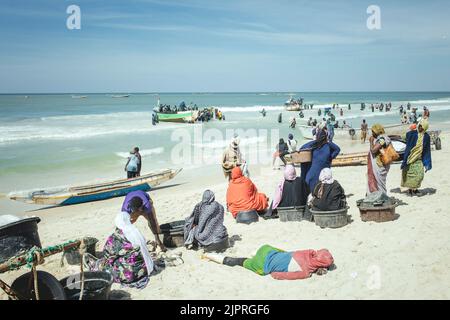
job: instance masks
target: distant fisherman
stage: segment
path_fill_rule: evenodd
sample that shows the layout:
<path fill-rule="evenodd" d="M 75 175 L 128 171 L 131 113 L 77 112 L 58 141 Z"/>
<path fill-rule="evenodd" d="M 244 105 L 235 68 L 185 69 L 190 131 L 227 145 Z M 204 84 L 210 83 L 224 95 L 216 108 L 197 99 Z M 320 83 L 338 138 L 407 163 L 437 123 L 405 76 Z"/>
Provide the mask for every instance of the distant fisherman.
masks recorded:
<path fill-rule="evenodd" d="M 142 163 L 141 162 L 141 156 L 139 152 L 139 149 L 140 148 L 136 147 L 130 152 L 130 156 L 125 166 L 125 170 L 127 173 L 127 177 L 128 179 L 141 176 L 140 175 Z"/>

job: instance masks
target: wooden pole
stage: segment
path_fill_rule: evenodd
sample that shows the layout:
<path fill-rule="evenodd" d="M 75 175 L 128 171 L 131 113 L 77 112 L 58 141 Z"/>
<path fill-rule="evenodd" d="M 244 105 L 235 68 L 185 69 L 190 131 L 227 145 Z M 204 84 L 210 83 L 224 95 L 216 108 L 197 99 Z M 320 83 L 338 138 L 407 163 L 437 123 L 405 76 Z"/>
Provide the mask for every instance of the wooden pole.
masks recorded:
<path fill-rule="evenodd" d="M 4 263 L 0 264 L 0 274 L 9 271 L 14 270 L 17 268 L 27 264 L 27 254 L 23 254 L 23 255 L 13 258 Z M 44 258 L 61 252 L 75 249 L 79 248 L 80 244 L 81 244 L 81 240 L 77 240 L 72 243 L 70 243 L 61 247 L 56 248 L 52 249 L 43 250 L 42 258 Z M 40 263 L 39 261 L 36 263 Z"/>

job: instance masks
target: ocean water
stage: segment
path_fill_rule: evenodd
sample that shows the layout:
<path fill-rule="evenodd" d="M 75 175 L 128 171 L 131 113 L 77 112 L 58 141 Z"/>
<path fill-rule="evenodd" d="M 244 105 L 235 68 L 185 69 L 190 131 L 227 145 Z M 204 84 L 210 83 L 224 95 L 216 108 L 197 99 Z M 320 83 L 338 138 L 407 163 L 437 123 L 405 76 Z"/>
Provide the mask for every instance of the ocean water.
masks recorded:
<path fill-rule="evenodd" d="M 229 142 L 234 130 L 240 130 L 243 153 L 256 153 L 255 159 L 270 159 L 279 136 L 284 137 L 291 131 L 298 140 L 303 140 L 299 130 L 289 130 L 289 119 L 295 115 L 299 124 L 304 123 L 309 116 L 317 117 L 317 109 L 338 103 L 345 109 L 344 117 L 337 116 L 338 121 L 345 120 L 354 127 L 359 127 L 362 118 L 368 119 L 369 125 L 378 122 L 385 124 L 399 123 L 398 107 L 409 102 L 420 109 L 425 105 L 430 108 L 432 127 L 445 129 L 450 126 L 450 92 L 426 93 L 361 92 L 357 93 L 263 93 L 173 93 L 159 94 L 161 103 L 173 105 L 185 101 L 188 105 L 191 101 L 200 107 L 213 106 L 221 109 L 226 117 L 226 121 L 213 121 L 202 124 L 179 124 L 163 123 L 153 126 L 151 122 L 152 110 L 156 104 L 158 94 L 152 93 L 131 94 L 129 98 L 112 98 L 110 94 L 87 94 L 85 99 L 72 99 L 72 94 L 0 95 L 0 193 L 22 190 L 30 190 L 92 182 L 125 177 L 124 167 L 128 153 L 134 146 L 139 146 L 143 157 L 143 173 L 162 168 L 183 167 L 185 171 L 195 171 L 220 170 L 220 155 Z M 303 97 L 306 104 L 315 104 L 314 110 L 305 110 L 305 119 L 300 119 L 297 112 L 285 112 L 283 105 L 291 94 L 296 98 Z M 388 113 L 383 112 L 359 111 L 361 101 L 369 107 L 370 103 L 391 102 L 395 110 Z M 263 107 L 269 112 L 264 119 L 259 112 Z M 277 120 L 279 112 L 283 114 L 283 123 L 279 124 Z M 348 103 L 352 104 L 352 111 L 347 110 Z"/>

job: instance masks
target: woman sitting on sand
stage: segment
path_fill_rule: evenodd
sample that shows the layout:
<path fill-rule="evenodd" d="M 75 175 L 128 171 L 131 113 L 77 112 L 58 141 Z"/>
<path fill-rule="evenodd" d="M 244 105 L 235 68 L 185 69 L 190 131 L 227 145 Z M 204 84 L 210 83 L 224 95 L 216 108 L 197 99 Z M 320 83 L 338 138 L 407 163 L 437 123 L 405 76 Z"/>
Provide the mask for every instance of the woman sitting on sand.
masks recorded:
<path fill-rule="evenodd" d="M 304 279 L 309 277 L 314 273 L 321 275 L 325 274 L 328 268 L 333 265 L 334 260 L 330 252 L 326 249 L 322 249 L 317 251 L 313 250 L 300 250 L 292 252 L 286 252 L 268 245 L 264 245 L 258 249 L 256 255 L 252 258 L 237 258 L 227 257 L 217 254 L 204 254 L 203 258 L 222 264 L 229 266 L 240 266 L 252 271 L 260 275 L 266 275 L 270 274 L 274 279 L 283 280 L 289 280 Z"/>
<path fill-rule="evenodd" d="M 390 169 L 390 165 L 384 165 L 381 160 L 381 149 L 387 147 L 391 142 L 390 138 L 385 134 L 384 127 L 380 124 L 376 124 L 371 127 L 372 135 L 369 140 L 370 146 L 370 150 L 368 156 L 368 188 L 367 195 L 379 191 L 387 194 L 387 189 L 386 185 L 387 175 Z"/>
<path fill-rule="evenodd" d="M 316 186 L 312 194 L 312 209 L 319 211 L 333 211 L 342 209 L 347 207 L 345 192 L 344 190 L 338 181 L 334 180 L 332 176 L 332 172 L 330 168 L 325 168 L 321 171 L 319 179 L 320 181 Z"/>
<path fill-rule="evenodd" d="M 430 135 L 426 132 L 428 128 L 428 120 L 423 119 L 419 122 L 417 130 L 412 130 L 407 133 L 406 138 L 406 147 L 403 162 L 401 166 L 402 172 L 402 177 L 401 186 L 408 188 L 408 196 L 419 196 L 422 194 L 418 190 L 424 178 L 424 173 L 432 169 Z"/>
<path fill-rule="evenodd" d="M 242 211 L 248 211 L 255 210 L 259 212 L 263 211 L 268 208 L 268 199 L 265 194 L 259 193 L 256 187 L 250 179 L 243 176 L 240 167 L 235 167 L 231 173 L 231 180 L 228 187 L 226 199 L 227 199 L 227 203 L 228 211 L 232 213 L 233 217 L 236 218 L 237 214 Z"/>
<path fill-rule="evenodd" d="M 213 192 L 207 189 L 203 194 L 202 201 L 196 205 L 190 217 L 185 220 L 184 233 L 185 246 L 198 246 L 203 247 L 205 251 L 224 251 L 228 246 L 228 237 L 227 230 L 223 223 L 224 221 L 224 207 L 215 200 L 215 196 Z"/>
<path fill-rule="evenodd" d="M 297 176 L 296 171 L 294 165 L 288 164 L 285 168 L 284 174 L 284 178 L 277 187 L 273 200 L 267 214 L 264 215 L 265 218 L 268 218 L 276 216 L 277 208 L 288 207 L 292 207 L 305 206 L 307 202 L 308 194 L 309 194 L 307 185 L 303 178 Z"/>
<path fill-rule="evenodd" d="M 130 214 L 124 211 L 117 214 L 115 221 L 115 230 L 113 234 L 109 236 L 103 250 L 103 258 L 97 260 L 89 255 L 88 263 L 90 271 L 106 271 L 111 273 L 115 282 L 129 287 L 138 288 L 142 288 L 146 286 L 149 280 L 149 275 L 154 271 L 154 264 L 146 245 L 146 240 L 137 228 L 133 225 L 139 216 L 135 213 Z"/>
<path fill-rule="evenodd" d="M 308 163 L 301 163 L 301 177 L 305 180 L 309 187 L 310 192 L 312 192 L 319 181 L 319 176 L 322 169 L 326 168 L 330 168 L 332 160 L 338 156 L 340 152 L 340 148 L 335 144 L 328 141 L 327 131 L 323 129 L 318 129 L 316 136 L 316 140 L 308 143 L 302 146 L 299 150 L 306 150 L 310 149 L 312 153 L 312 161 Z"/>

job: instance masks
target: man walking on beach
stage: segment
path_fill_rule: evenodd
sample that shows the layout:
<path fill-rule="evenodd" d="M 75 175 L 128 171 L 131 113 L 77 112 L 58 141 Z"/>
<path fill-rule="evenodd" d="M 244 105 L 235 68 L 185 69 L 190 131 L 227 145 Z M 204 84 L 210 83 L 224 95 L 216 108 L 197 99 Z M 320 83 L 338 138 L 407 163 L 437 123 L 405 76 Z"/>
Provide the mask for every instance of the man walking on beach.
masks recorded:
<path fill-rule="evenodd" d="M 365 119 L 363 119 L 361 126 L 361 139 L 362 143 L 365 143 L 366 141 L 368 129 L 368 124 L 367 124 Z"/>

